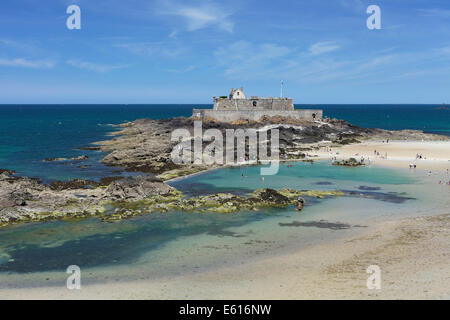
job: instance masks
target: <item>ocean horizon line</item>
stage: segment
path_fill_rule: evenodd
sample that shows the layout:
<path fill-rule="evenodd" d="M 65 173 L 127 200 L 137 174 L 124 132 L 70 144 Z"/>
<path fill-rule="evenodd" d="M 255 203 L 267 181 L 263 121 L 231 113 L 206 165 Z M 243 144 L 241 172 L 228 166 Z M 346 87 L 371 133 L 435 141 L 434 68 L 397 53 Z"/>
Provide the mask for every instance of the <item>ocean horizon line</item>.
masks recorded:
<path fill-rule="evenodd" d="M 159 106 L 163 105 L 178 106 L 190 106 L 195 105 L 210 106 L 214 105 L 211 103 L 0 103 L 0 107 L 5 106 L 80 106 L 128 106 L 126 105 L 135 106 Z M 301 104 L 295 103 L 294 106 L 449 106 L 449 104 L 443 103 L 303 103 Z"/>

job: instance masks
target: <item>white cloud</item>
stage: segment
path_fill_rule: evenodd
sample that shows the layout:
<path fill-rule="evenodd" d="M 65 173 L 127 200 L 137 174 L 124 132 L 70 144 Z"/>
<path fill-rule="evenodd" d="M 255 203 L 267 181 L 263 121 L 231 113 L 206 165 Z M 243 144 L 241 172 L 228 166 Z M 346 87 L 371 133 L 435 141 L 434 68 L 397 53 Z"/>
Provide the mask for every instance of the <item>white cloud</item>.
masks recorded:
<path fill-rule="evenodd" d="M 314 44 L 309 47 L 309 53 L 312 55 L 318 55 L 334 51 L 340 48 L 340 46 L 333 42 L 319 42 Z"/>
<path fill-rule="evenodd" d="M 234 26 L 233 22 L 229 18 L 232 14 L 227 8 L 209 1 L 204 1 L 196 5 L 188 5 L 169 1 L 165 1 L 163 5 L 163 9 L 159 10 L 159 14 L 175 16 L 184 20 L 186 31 L 194 31 L 213 26 L 232 34 Z"/>
<path fill-rule="evenodd" d="M 103 73 L 118 69 L 124 68 L 130 66 L 128 65 L 105 65 L 89 62 L 77 60 L 68 60 L 67 63 L 72 66 L 75 67 L 82 69 L 90 70 L 91 71 Z"/>
<path fill-rule="evenodd" d="M 0 39 L 0 45 L 6 47 L 10 49 L 17 49 L 24 52 L 31 52 L 36 53 L 36 51 L 40 50 L 37 46 L 29 43 L 30 42 L 24 41 L 17 41 L 9 39 Z"/>
<path fill-rule="evenodd" d="M 189 66 L 185 68 L 177 69 L 169 69 L 166 71 L 173 73 L 186 73 L 192 71 L 196 69 L 196 67 L 192 65 Z"/>
<path fill-rule="evenodd" d="M 442 54 L 445 55 L 450 55 L 450 46 L 446 47 L 444 47 L 436 50 L 437 52 Z"/>
<path fill-rule="evenodd" d="M 395 53 L 390 50 L 381 50 L 359 59 L 349 59 L 333 57 L 323 53 L 338 50 L 339 45 L 331 42 L 327 43 L 321 42 L 314 44 L 306 51 L 295 48 L 290 48 L 275 44 L 257 44 L 244 41 L 240 41 L 221 48 L 215 51 L 216 65 L 224 70 L 224 75 L 230 79 L 247 80 L 276 80 L 283 79 L 297 83 L 305 84 L 314 83 L 322 83 L 336 81 L 353 81 L 363 79 L 368 82 L 375 77 L 382 75 L 384 80 L 387 81 L 398 73 L 401 69 L 409 66 L 419 61 L 438 59 L 440 56 L 432 52 L 406 53 Z M 444 55 L 448 48 L 442 48 L 439 52 Z"/>
<path fill-rule="evenodd" d="M 0 59 L 0 66 L 13 67 L 36 68 L 50 68 L 54 67 L 55 63 L 54 61 L 44 60 L 30 60 L 22 58 L 18 58 L 14 59 Z"/>
<path fill-rule="evenodd" d="M 238 41 L 226 47 L 221 47 L 215 51 L 214 55 L 220 65 L 225 67 L 227 75 L 242 75 L 246 74 L 249 76 L 262 75 L 273 62 L 290 54 L 292 50 L 287 47 L 269 43 L 256 45 L 246 41 Z"/>
<path fill-rule="evenodd" d="M 185 53 L 187 49 L 178 45 L 171 45 L 158 42 L 153 43 L 151 42 L 126 42 L 122 43 L 117 43 L 113 45 L 118 48 L 124 49 L 132 53 L 137 55 L 148 56 L 160 56 L 170 58 L 176 58 Z"/>
<path fill-rule="evenodd" d="M 340 0 L 340 4 L 345 7 L 353 10 L 356 12 L 361 12 L 361 11 L 364 7 L 364 3 L 360 0 Z"/>
<path fill-rule="evenodd" d="M 446 9 L 442 9 L 435 8 L 431 9 L 420 9 L 418 10 L 422 15 L 432 17 L 445 18 L 450 18 L 450 10 Z"/>

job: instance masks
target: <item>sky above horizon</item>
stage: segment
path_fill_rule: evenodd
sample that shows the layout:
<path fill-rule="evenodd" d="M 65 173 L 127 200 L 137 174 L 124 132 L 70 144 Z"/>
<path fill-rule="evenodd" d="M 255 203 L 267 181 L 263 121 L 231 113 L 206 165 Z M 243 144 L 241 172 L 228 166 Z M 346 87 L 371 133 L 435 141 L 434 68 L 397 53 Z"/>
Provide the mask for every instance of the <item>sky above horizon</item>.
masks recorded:
<path fill-rule="evenodd" d="M 326 0 L 322 1 L 214 0 L 183 1 L 175 0 L 44 0 L 1 1 L 0 8 L 0 104 L 31 103 L 212 103 L 212 96 L 227 95 L 231 87 L 243 87 L 248 96 L 280 96 L 280 80 L 285 82 L 284 95 L 294 98 L 296 104 L 395 103 L 450 103 L 450 0 Z M 74 4 L 81 8 L 81 30 L 70 30 L 66 27 L 67 7 Z M 378 5 L 381 9 L 381 30 L 369 30 L 366 25 L 368 5 Z"/>

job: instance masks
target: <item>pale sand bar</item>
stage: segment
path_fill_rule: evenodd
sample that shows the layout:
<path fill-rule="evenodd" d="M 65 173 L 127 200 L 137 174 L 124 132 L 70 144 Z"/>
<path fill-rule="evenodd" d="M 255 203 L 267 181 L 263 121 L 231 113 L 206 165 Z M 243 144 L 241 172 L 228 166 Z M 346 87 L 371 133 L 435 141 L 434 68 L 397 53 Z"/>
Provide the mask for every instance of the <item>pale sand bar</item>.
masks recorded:
<path fill-rule="evenodd" d="M 450 169 L 450 141 L 428 141 L 424 142 L 420 141 L 391 141 L 387 144 L 380 141 L 370 141 L 359 144 L 355 144 L 332 148 L 330 153 L 323 149 L 318 152 L 311 152 L 311 155 L 317 155 L 321 158 L 325 158 L 329 159 L 333 157 L 337 157 L 337 159 L 346 159 L 353 157 L 359 160 L 363 156 L 366 160 L 370 159 L 372 164 L 395 167 L 408 168 L 410 164 L 417 164 L 417 169 L 430 170 L 443 170 Z M 416 154 L 422 154 L 423 159 L 416 159 Z M 374 154 L 375 150 L 380 153 L 379 157 Z"/>

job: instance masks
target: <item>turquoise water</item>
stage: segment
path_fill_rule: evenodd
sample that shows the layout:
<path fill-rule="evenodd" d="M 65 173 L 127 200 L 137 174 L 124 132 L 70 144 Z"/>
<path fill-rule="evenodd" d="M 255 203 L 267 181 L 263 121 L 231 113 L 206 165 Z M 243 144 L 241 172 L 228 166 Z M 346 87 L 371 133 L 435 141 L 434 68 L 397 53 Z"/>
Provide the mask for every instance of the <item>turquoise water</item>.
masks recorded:
<path fill-rule="evenodd" d="M 104 166 L 98 162 L 104 155 L 97 151 L 76 150 L 77 148 L 89 146 L 93 142 L 108 139 L 107 133 L 116 130 L 110 124 L 118 124 L 140 118 L 168 118 L 186 115 L 188 111 L 193 109 L 194 105 L 171 105 L 147 106 L 135 105 L 131 106 L 119 105 L 114 106 L 104 105 L 34 105 L 16 106 L 0 105 L 0 168 L 15 170 L 21 175 L 43 178 L 45 181 L 56 180 L 66 180 L 80 178 L 95 180 L 105 176 L 119 175 L 121 171 Z M 44 162 L 45 158 L 71 158 L 86 154 L 90 158 L 86 161 L 65 164 Z"/>
<path fill-rule="evenodd" d="M 391 185 L 410 184 L 415 182 L 414 178 L 394 170 L 376 167 L 369 167 L 353 168 L 332 166 L 328 161 L 320 161 L 312 164 L 307 162 L 280 163 L 278 175 L 269 176 L 265 176 L 264 181 L 261 180 L 260 171 L 260 167 L 256 166 L 229 168 L 213 171 L 197 176 L 190 177 L 177 181 L 172 182 L 171 185 L 187 193 L 192 195 L 209 193 L 218 191 L 223 192 L 246 193 L 258 188 L 267 188 L 280 189 L 286 187 L 302 190 L 336 190 L 353 189 L 358 182 L 361 187 L 367 184 L 382 184 Z"/>
<path fill-rule="evenodd" d="M 91 142 L 108 139 L 107 133 L 116 130 L 111 125 L 142 118 L 169 118 L 179 116 L 190 116 L 194 107 L 210 108 L 210 105 L 22 105 L 0 105 L 0 168 L 16 170 L 19 174 L 41 178 L 46 181 L 79 178 L 97 180 L 102 177 L 121 174 L 120 170 L 100 165 L 99 160 L 105 155 L 96 151 L 83 151 L 76 148 L 89 146 Z M 361 126 L 391 129 L 418 129 L 437 133 L 450 134 L 450 110 L 440 110 L 436 105 L 352 105 L 348 106 L 334 105 L 300 106 L 305 108 L 314 107 L 323 108 L 326 116 L 342 119 Z M 79 162 L 71 162 L 67 164 L 42 162 L 46 158 L 73 158 L 82 155 L 88 155 L 90 160 Z"/>
<path fill-rule="evenodd" d="M 89 269 L 98 267 L 107 268 L 114 266 L 142 267 L 142 257 L 146 256 L 145 264 L 150 264 L 156 267 L 166 262 L 156 258 L 173 243 L 182 238 L 184 244 L 192 241 L 200 245 L 204 236 L 215 239 L 220 243 L 224 238 L 248 239 L 256 231 L 237 233 L 229 230 L 254 224 L 285 220 L 299 217 L 293 206 L 285 209 L 275 209 L 226 215 L 206 213 L 188 213 L 174 212 L 163 214 L 151 214 L 116 223 L 101 222 L 95 219 L 90 219 L 78 222 L 67 222 L 63 221 L 15 226 L 0 230 L 0 273 L 5 272 L 19 273 L 60 271 L 73 264 Z M 377 168 L 349 168 L 332 166 L 326 162 L 319 162 L 313 165 L 306 163 L 294 163 L 290 169 L 284 164 L 277 175 L 266 177 L 263 183 L 259 178 L 259 167 L 221 169 L 173 182 L 172 185 L 190 194 L 203 194 L 233 190 L 241 193 L 245 193 L 261 187 L 327 190 L 340 190 L 353 191 L 356 198 L 370 206 L 375 204 L 377 208 L 376 216 L 382 208 L 389 211 L 400 210 L 420 201 L 408 188 L 417 184 L 418 178 L 409 172 Z M 327 203 L 350 203 L 355 199 L 351 196 L 337 200 L 333 198 L 322 200 L 306 198 L 307 204 L 300 218 L 308 220 L 314 220 L 320 213 L 313 213 L 315 208 Z M 369 194 L 371 199 L 361 199 L 361 194 Z M 351 220 L 352 214 L 348 213 L 342 217 Z M 206 248 L 210 245 L 209 241 L 202 246 Z M 243 172 L 249 178 L 242 178 Z M 121 276 L 126 277 L 126 272 Z"/>

